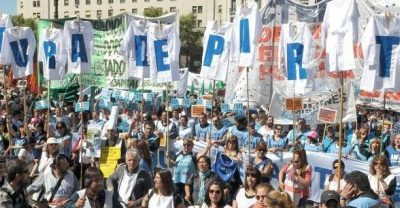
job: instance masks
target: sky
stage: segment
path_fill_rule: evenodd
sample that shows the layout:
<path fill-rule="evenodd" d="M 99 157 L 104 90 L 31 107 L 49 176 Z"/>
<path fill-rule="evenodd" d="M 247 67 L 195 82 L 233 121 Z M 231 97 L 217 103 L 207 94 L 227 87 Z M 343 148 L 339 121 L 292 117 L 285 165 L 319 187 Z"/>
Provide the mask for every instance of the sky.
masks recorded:
<path fill-rule="evenodd" d="M 15 15 L 17 14 L 16 7 L 16 3 L 17 5 L 16 1 L 18 0 L 0 0 L 0 11 L 3 13 L 12 14 L 10 15 Z"/>

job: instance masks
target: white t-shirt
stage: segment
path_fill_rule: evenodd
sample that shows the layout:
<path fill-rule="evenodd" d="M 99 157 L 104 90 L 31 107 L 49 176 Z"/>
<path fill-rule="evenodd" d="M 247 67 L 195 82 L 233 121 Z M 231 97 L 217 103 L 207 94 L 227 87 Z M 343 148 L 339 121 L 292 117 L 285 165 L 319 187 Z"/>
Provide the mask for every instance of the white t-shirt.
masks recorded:
<path fill-rule="evenodd" d="M 2 51 L 0 57 L 0 64 L 10 64 L 13 74 L 14 79 L 22 78 L 27 76 L 33 74 L 33 57 L 36 47 L 36 40 L 32 30 L 30 27 L 14 27 L 6 30 L 3 35 L 3 40 Z"/>
<path fill-rule="evenodd" d="M 158 194 L 154 192 L 153 193 L 148 203 L 148 207 L 163 208 L 174 208 L 174 199 L 173 195 L 167 196 L 163 196 Z M 151 193 L 152 189 L 150 189 L 149 191 L 149 195 Z"/>
<path fill-rule="evenodd" d="M 369 91 L 380 90 L 384 88 L 391 88 L 397 91 L 400 89 L 400 74 L 397 69 L 400 67 L 400 18 L 396 16 L 390 19 L 391 20 L 386 19 L 384 14 L 380 14 L 378 15 L 373 15 L 370 19 L 364 31 L 361 44 L 364 58 L 364 64 L 362 77 L 360 83 L 360 89 Z M 392 42 L 394 45 L 381 45 L 386 37 L 386 42 Z M 385 64 L 386 61 L 381 59 L 388 59 L 390 56 L 389 62 Z M 388 47 L 392 49 L 389 51 L 384 49 Z M 389 67 L 385 65 L 390 63 Z M 385 53 L 382 57 L 381 53 Z M 389 41 L 389 38 L 393 40 Z"/>
<path fill-rule="evenodd" d="M 120 50 L 120 55 L 124 56 L 127 61 L 128 71 L 128 77 L 145 78 L 149 78 L 150 76 L 149 62 L 148 61 L 147 50 L 148 39 L 147 34 L 148 30 L 146 21 L 140 20 L 131 21 L 123 39 Z"/>
<path fill-rule="evenodd" d="M 89 73 L 91 70 L 91 56 L 94 51 L 93 34 L 93 29 L 91 23 L 87 21 L 66 21 L 64 25 L 64 33 L 65 49 L 64 53 L 66 53 L 68 57 L 68 65 L 69 73 L 79 74 L 82 73 Z"/>
<path fill-rule="evenodd" d="M 2 14 L 0 18 L 0 55 L 1 53 L 2 44 L 3 40 L 3 37 L 5 30 L 10 28 L 13 27 L 10 16 L 7 14 Z"/>
<path fill-rule="evenodd" d="M 50 80 L 60 80 L 64 79 L 66 59 L 66 54 L 63 53 L 64 43 L 62 33 L 63 32 L 59 29 L 54 28 L 52 29 L 43 30 L 40 36 L 39 46 L 38 51 L 38 59 L 43 62 L 43 72 L 45 79 Z"/>
<path fill-rule="evenodd" d="M 260 32 L 262 27 L 261 22 L 261 18 L 258 7 L 257 3 L 253 1 L 247 3 L 247 6 L 241 6 L 237 9 L 233 23 L 235 44 L 234 51 L 234 58 L 237 62 L 238 66 L 249 67 L 253 67 L 255 61 L 255 57 L 258 40 Z M 243 31 L 240 31 L 242 27 Z"/>
<path fill-rule="evenodd" d="M 330 185 L 328 187 L 329 191 L 330 190 L 336 191 L 337 189 L 337 182 L 333 180 L 331 181 L 329 181 L 329 177 L 326 177 L 326 179 L 324 183 L 324 186 Z M 340 190 L 343 190 L 344 186 L 345 188 L 346 183 L 344 179 L 341 179 L 340 182 Z"/>
<path fill-rule="evenodd" d="M 354 43 L 357 43 L 358 39 L 358 10 L 356 0 L 335 0 L 327 3 L 326 9 L 323 22 L 321 25 L 321 46 L 326 49 L 326 54 L 325 67 L 332 72 L 338 71 L 351 70 L 356 68 L 355 57 L 353 47 Z"/>
<path fill-rule="evenodd" d="M 148 59 L 150 67 L 150 75 L 152 80 L 157 83 L 162 83 L 181 80 L 180 79 L 179 62 L 180 42 L 176 24 L 165 25 L 161 25 L 161 29 L 159 24 L 149 22 L 148 43 Z"/>
<path fill-rule="evenodd" d="M 246 196 L 245 188 L 240 188 L 238 192 L 237 193 L 236 198 L 236 202 L 238 207 L 249 207 L 257 202 L 255 196 L 254 196 L 250 198 Z"/>
<path fill-rule="evenodd" d="M 200 75 L 202 77 L 214 80 L 226 81 L 227 71 L 228 71 L 229 61 L 232 51 L 233 44 L 232 28 L 232 24 L 229 22 L 224 22 L 220 25 L 214 21 L 208 21 L 205 32 L 203 40 L 204 49 L 203 52 L 203 57 Z"/>

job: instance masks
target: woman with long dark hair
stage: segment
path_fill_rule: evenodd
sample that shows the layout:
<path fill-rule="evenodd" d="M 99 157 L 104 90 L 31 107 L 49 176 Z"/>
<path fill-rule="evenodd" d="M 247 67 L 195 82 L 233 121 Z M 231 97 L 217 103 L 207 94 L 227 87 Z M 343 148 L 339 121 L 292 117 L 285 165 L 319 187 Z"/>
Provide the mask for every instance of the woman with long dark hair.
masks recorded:
<path fill-rule="evenodd" d="M 207 189 L 207 191 L 205 197 L 205 201 L 201 206 L 200 208 L 230 208 L 232 207 L 226 204 L 225 199 L 223 188 L 224 188 L 221 182 L 217 180 L 215 181 L 213 181 Z"/>
<path fill-rule="evenodd" d="M 392 174 L 389 168 L 389 164 L 388 160 L 385 156 L 381 155 L 376 155 L 373 160 L 370 166 L 370 175 L 367 176 L 370 182 L 371 189 L 378 195 L 381 200 L 381 207 L 394 207 L 391 197 L 396 191 L 396 176 Z"/>
<path fill-rule="evenodd" d="M 146 195 L 141 205 L 142 207 L 157 208 L 181 208 L 185 207 L 182 199 L 179 195 L 174 193 L 174 188 L 171 171 L 162 169 L 158 171 L 155 175 L 154 180 L 154 189 L 148 191 L 150 192 Z"/>
<path fill-rule="evenodd" d="M 246 171 L 246 178 L 245 180 L 244 187 L 241 187 L 238 191 L 232 205 L 233 208 L 249 207 L 254 204 L 255 204 L 257 200 L 256 201 L 255 195 L 256 197 L 256 188 L 255 190 L 256 185 L 260 183 L 261 181 L 261 174 L 259 170 L 255 168 L 251 167 L 248 167 Z"/>

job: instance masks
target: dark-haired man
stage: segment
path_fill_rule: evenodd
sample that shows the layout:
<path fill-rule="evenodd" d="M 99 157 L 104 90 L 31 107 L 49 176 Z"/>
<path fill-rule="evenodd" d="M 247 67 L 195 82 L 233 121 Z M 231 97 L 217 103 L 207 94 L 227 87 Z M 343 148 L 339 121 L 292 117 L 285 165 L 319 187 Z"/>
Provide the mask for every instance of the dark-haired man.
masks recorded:
<path fill-rule="evenodd" d="M 26 195 L 24 192 L 24 188 L 29 181 L 29 174 L 30 172 L 27 165 L 24 161 L 18 160 L 17 159 L 10 162 L 7 167 L 7 180 L 4 185 L 0 189 L 0 207 L 5 208 L 24 208 L 29 207 Z"/>

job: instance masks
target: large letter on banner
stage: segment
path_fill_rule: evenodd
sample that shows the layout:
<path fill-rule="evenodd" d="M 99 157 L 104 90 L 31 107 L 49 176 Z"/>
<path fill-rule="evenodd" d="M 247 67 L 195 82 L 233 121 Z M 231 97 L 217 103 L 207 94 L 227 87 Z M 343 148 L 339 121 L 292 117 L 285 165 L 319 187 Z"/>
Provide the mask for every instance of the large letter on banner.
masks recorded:
<path fill-rule="evenodd" d="M 240 53 L 250 53 L 250 42 L 249 25 L 249 19 L 241 19 L 240 22 Z"/>
<path fill-rule="evenodd" d="M 83 35 L 81 34 L 72 34 L 72 38 L 71 43 L 72 41 L 71 47 L 72 45 L 71 60 L 73 62 L 77 62 L 79 57 L 81 62 L 88 62 L 87 54 L 85 49 L 86 49 Z"/>
<path fill-rule="evenodd" d="M 0 53 L 2 49 L 3 35 L 6 28 L 4 27 L 0 27 Z"/>
<path fill-rule="evenodd" d="M 21 39 L 18 41 L 14 41 L 10 42 L 10 46 L 12 50 L 13 55 L 15 62 L 18 67 L 26 67 L 28 62 L 28 50 L 27 52 L 28 46 L 28 40 L 26 39 Z M 20 52 L 19 46 L 20 44 L 21 50 Z"/>
<path fill-rule="evenodd" d="M 291 43 L 287 44 L 287 79 L 290 80 L 297 80 L 297 70 L 299 70 L 299 79 L 307 79 L 307 73 L 306 69 L 302 68 L 303 51 L 304 47 L 302 44 L 298 43 Z"/>
<path fill-rule="evenodd" d="M 166 71 L 170 70 L 170 65 L 164 63 L 164 58 L 168 58 L 168 52 L 163 50 L 163 46 L 167 46 L 168 44 L 167 40 L 165 39 L 160 39 L 162 40 L 158 40 L 154 41 L 154 47 L 156 59 L 157 71 Z"/>
<path fill-rule="evenodd" d="M 380 44 L 379 71 L 379 76 L 382 77 L 390 77 L 391 60 L 392 56 L 392 51 L 393 45 L 399 45 L 400 43 L 400 37 L 388 36 L 376 36 L 376 40 L 377 44 Z"/>
<path fill-rule="evenodd" d="M 55 57 L 56 53 L 56 44 L 54 42 L 50 41 L 45 41 L 43 42 L 44 54 L 45 56 L 48 61 L 48 68 L 51 69 L 56 69 L 56 61 Z"/>
<path fill-rule="evenodd" d="M 202 65 L 206 66 L 211 67 L 212 63 L 213 56 L 216 55 L 221 55 L 223 52 L 225 42 L 223 37 L 215 35 L 210 35 L 207 43 L 204 61 L 204 64 Z"/>
<path fill-rule="evenodd" d="M 136 66 L 149 66 L 147 59 L 147 36 L 141 35 L 135 35 L 134 38 L 135 50 L 136 62 Z"/>

